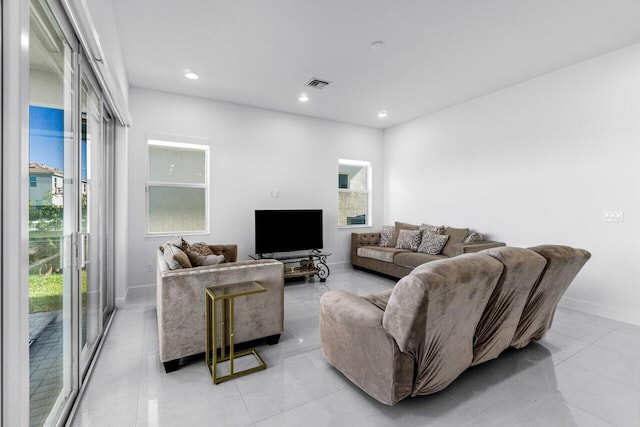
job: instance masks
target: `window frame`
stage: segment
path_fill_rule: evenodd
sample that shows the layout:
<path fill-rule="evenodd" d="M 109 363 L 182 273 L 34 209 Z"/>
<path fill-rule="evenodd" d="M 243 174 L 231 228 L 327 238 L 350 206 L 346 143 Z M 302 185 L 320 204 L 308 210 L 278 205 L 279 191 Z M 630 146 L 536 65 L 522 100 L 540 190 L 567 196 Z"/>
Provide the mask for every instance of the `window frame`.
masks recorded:
<path fill-rule="evenodd" d="M 145 223 L 146 233 L 148 237 L 185 235 L 198 235 L 209 234 L 210 222 L 209 216 L 210 182 L 210 145 L 208 139 L 181 137 L 176 137 L 161 135 L 146 135 L 146 149 L 145 202 Z M 150 231 L 150 187 L 196 188 L 200 188 L 204 189 L 205 200 L 204 219 L 204 229 L 183 231 L 176 230 L 168 231 Z M 205 171 L 205 176 L 204 183 L 183 183 L 156 181 L 151 181 L 149 176 L 151 163 L 149 150 L 150 146 L 157 146 L 190 150 L 202 151 L 204 153 Z"/>
<path fill-rule="evenodd" d="M 368 228 L 372 227 L 372 217 L 373 213 L 372 206 L 373 193 L 372 178 L 372 165 L 371 161 L 346 159 L 338 158 L 338 175 L 340 175 L 340 166 L 344 165 L 347 166 L 361 166 L 367 168 L 367 190 L 356 190 L 352 189 L 350 183 L 347 189 L 337 187 L 338 193 L 338 204 L 337 208 L 338 214 L 338 219 L 340 216 L 340 193 L 354 193 L 367 194 L 367 204 L 366 219 L 365 224 L 337 225 L 338 229 Z"/>

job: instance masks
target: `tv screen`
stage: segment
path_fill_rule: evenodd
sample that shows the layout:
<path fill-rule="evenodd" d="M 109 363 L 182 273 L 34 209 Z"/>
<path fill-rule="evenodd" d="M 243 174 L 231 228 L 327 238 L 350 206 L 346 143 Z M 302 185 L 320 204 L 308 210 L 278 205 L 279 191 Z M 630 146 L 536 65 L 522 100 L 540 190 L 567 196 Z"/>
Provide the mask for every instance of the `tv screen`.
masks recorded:
<path fill-rule="evenodd" d="M 255 250 L 257 254 L 316 249 L 323 249 L 323 231 L 322 210 L 255 210 Z"/>

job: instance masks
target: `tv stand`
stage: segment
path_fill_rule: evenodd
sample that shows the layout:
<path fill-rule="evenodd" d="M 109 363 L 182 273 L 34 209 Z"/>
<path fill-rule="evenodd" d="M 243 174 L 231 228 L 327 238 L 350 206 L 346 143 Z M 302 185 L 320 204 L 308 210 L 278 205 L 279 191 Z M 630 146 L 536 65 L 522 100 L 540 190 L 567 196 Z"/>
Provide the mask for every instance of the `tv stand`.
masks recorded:
<path fill-rule="evenodd" d="M 275 254 L 252 254 L 248 256 L 253 259 L 275 259 L 284 263 L 284 275 L 285 279 L 289 278 L 318 276 L 321 282 L 325 282 L 330 274 L 330 270 L 326 263 L 327 259 L 331 254 L 323 252 L 319 250 L 313 250 L 306 254 L 301 254 L 291 255 L 285 254 L 281 255 Z"/>

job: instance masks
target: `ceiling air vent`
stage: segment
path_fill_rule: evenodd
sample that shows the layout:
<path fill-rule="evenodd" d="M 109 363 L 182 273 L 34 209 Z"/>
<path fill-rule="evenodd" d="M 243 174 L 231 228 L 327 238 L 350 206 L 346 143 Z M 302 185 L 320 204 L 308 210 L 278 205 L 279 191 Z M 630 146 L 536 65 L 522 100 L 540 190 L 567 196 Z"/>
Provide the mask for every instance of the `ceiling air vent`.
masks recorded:
<path fill-rule="evenodd" d="M 306 86 L 318 89 L 322 89 L 330 84 L 332 82 L 314 78 L 307 83 L 306 82 Z"/>

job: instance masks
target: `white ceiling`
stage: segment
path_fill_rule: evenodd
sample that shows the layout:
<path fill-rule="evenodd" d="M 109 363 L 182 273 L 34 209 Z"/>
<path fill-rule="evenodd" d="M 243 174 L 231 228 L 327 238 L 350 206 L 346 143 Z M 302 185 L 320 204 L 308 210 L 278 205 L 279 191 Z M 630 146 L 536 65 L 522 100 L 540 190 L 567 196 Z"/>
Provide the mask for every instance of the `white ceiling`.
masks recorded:
<path fill-rule="evenodd" d="M 201 0 L 113 0 L 127 73 L 130 85 L 381 128 L 388 127 L 640 41 L 640 0 L 435 0 Z M 322 90 L 304 87 L 305 83 L 315 77 L 332 81 L 330 86 Z M 187 67 L 200 74 L 199 81 L 186 80 L 183 75 Z M 370 44 L 381 39 L 387 44 L 383 50 L 372 50 Z M 296 99 L 303 91 L 312 99 L 304 105 Z M 377 117 L 379 110 L 387 110 L 389 114 L 385 120 Z"/>

